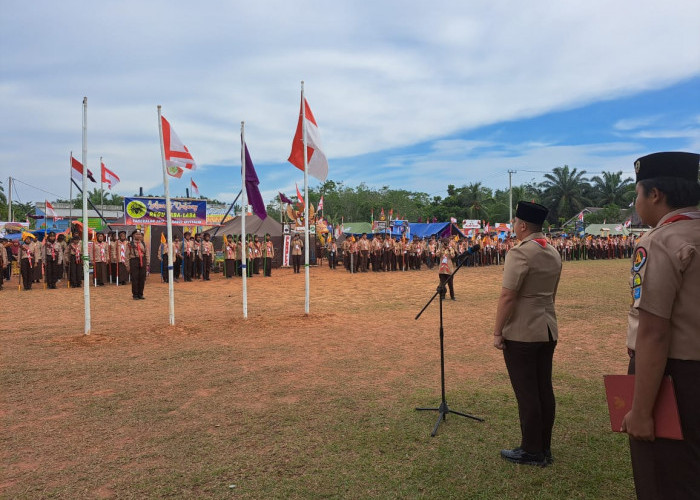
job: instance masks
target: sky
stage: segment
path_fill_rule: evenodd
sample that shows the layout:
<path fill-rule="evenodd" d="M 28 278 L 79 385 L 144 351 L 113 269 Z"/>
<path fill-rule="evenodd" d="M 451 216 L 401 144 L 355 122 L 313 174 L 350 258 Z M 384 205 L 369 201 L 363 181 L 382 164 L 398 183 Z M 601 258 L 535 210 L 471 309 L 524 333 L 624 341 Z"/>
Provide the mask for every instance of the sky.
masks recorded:
<path fill-rule="evenodd" d="M 259 1 L 253 2 L 92 1 L 0 0 L 0 180 L 6 188 L 9 175 L 19 180 L 13 197 L 23 202 L 69 197 L 69 156 L 82 157 L 83 96 L 87 97 L 87 164 L 91 171 L 99 172 L 99 158 L 122 179 L 114 192 L 130 197 L 142 187 L 145 193 L 164 193 L 157 120 L 157 104 L 194 157 L 199 168 L 179 180 L 170 178 L 171 195 L 183 195 L 192 177 L 203 195 L 231 203 L 240 189 L 240 139 L 241 121 L 266 204 L 281 191 L 291 197 L 303 184 L 303 173 L 287 162 L 299 113 L 301 80 L 305 81 L 305 94 L 318 123 L 329 165 L 329 179 L 354 187 L 364 181 L 369 187 L 403 189 L 445 197 L 448 183 L 457 186 L 478 182 L 495 189 L 508 188 L 508 170 L 513 170 L 513 185 L 541 181 L 543 174 L 565 164 L 594 176 L 604 171 L 622 171 L 631 177 L 636 157 L 662 150 L 700 151 L 700 4 L 697 0 L 533 1 L 521 4 L 507 0 L 421 2 L 410 0 Z M 321 184 L 310 177 L 311 188 Z"/>

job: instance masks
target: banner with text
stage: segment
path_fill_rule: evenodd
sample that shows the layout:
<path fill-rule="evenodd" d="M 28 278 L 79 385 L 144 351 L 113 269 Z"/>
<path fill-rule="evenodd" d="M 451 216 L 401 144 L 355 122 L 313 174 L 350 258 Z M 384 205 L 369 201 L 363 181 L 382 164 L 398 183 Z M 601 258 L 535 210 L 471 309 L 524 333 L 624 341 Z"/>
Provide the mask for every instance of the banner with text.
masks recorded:
<path fill-rule="evenodd" d="M 137 197 L 124 198 L 124 212 L 126 225 L 146 224 L 151 225 L 166 225 L 166 207 L 165 198 Z M 171 199 L 171 216 L 173 225 L 192 226 L 207 225 L 207 204 L 205 200 Z"/>

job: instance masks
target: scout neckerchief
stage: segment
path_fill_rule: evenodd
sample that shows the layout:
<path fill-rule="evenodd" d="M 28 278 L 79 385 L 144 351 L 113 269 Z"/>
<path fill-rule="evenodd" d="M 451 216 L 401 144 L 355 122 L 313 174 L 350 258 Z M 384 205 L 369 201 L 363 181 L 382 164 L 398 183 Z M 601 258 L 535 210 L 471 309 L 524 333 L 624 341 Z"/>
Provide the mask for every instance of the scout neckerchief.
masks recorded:
<path fill-rule="evenodd" d="M 31 245 L 27 245 L 26 243 L 23 244 L 24 248 L 24 251 L 27 256 L 29 263 L 30 268 L 34 267 L 33 266 L 33 258 L 32 254 Z"/>
<path fill-rule="evenodd" d="M 105 256 L 105 243 L 103 242 L 99 242 L 98 245 L 100 252 L 101 263 L 106 261 Z"/>
<path fill-rule="evenodd" d="M 266 244 L 266 256 L 269 257 L 267 258 L 272 257 L 273 245 L 271 241 L 267 241 Z"/>
<path fill-rule="evenodd" d="M 446 249 L 441 258 L 440 263 L 439 270 L 439 274 L 450 274 L 449 263 L 449 249 Z"/>
<path fill-rule="evenodd" d="M 547 242 L 548 241 L 544 238 L 535 238 L 531 241 L 534 241 L 538 244 L 543 248 L 546 248 Z"/>
<path fill-rule="evenodd" d="M 50 245 L 51 251 L 52 261 L 55 260 L 55 248 L 54 244 L 49 242 L 49 247 Z"/>
<path fill-rule="evenodd" d="M 139 266 L 142 267 L 143 265 L 143 255 L 140 242 L 135 242 L 134 244 L 136 247 L 137 252 L 139 260 Z"/>
<path fill-rule="evenodd" d="M 700 212 L 685 212 L 687 213 L 678 214 L 667 219 L 662 225 L 664 225 L 675 222 L 679 221 L 686 220 L 700 219 Z"/>
<path fill-rule="evenodd" d="M 71 244 L 72 249 L 73 247 L 73 251 L 75 258 L 76 264 L 80 264 L 80 248 L 79 244 Z"/>
<path fill-rule="evenodd" d="M 125 246 L 124 242 L 120 242 L 119 245 L 119 260 L 121 263 L 125 263 L 126 259 L 125 254 Z"/>

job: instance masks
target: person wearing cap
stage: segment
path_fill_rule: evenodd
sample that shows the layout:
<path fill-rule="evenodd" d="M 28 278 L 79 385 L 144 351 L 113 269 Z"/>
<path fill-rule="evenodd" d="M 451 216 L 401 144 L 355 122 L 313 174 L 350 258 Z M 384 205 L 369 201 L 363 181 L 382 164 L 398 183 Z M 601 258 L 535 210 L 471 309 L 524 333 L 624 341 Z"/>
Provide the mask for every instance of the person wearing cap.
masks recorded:
<path fill-rule="evenodd" d="M 31 290 L 34 276 L 35 254 L 34 236 L 30 233 L 23 233 L 23 243 L 19 248 L 18 261 L 20 265 L 19 267 L 24 289 L 27 290 Z"/>
<path fill-rule="evenodd" d="M 56 283 L 59 277 L 59 270 L 61 269 L 63 261 L 62 247 L 60 243 L 56 241 L 56 233 L 52 231 L 48 233 L 43 249 L 43 258 L 45 265 L 45 276 L 46 284 L 48 289 L 56 289 Z"/>
<path fill-rule="evenodd" d="M 133 300 L 142 300 L 146 299 L 143 295 L 149 261 L 149 255 L 144 242 L 142 233 L 138 229 L 132 232 L 132 241 L 129 245 L 127 255 L 129 263 L 132 291 Z"/>
<path fill-rule="evenodd" d="M 9 263 L 8 254 L 6 250 L 5 243 L 6 240 L 4 238 L 0 238 L 0 290 L 2 290 L 5 277 L 5 272 L 7 267 Z"/>
<path fill-rule="evenodd" d="M 266 233 L 265 236 L 264 246 L 262 251 L 263 253 L 263 268 L 264 276 L 271 277 L 272 260 L 275 254 L 274 250 L 274 246 L 269 233 Z"/>
<path fill-rule="evenodd" d="M 97 286 L 103 286 L 108 279 L 109 249 L 108 243 L 105 240 L 105 235 L 102 233 L 96 233 L 96 242 L 93 242 L 91 259 L 93 263 L 93 269 L 95 280 Z"/>
<path fill-rule="evenodd" d="M 293 271 L 295 273 L 300 273 L 300 268 L 302 260 L 303 244 L 299 234 L 297 232 L 292 239 L 291 244 L 292 251 L 291 254 L 292 255 Z"/>
<path fill-rule="evenodd" d="M 551 438 L 555 415 L 555 399 L 551 381 L 553 355 L 558 339 L 558 328 L 554 304 L 562 267 L 561 256 L 547 241 L 542 233 L 542 225 L 548 212 L 547 208 L 539 204 L 520 201 L 517 205 L 513 228 L 520 243 L 512 248 L 506 255 L 502 287 L 497 309 L 494 331 L 494 346 L 502 351 L 509 376 L 518 404 L 521 433 L 520 447 L 501 451 L 501 456 L 508 461 L 521 464 L 544 466 L 551 462 Z"/>
<path fill-rule="evenodd" d="M 700 328 L 700 224 L 698 171 L 700 154 L 673 152 L 653 154 L 639 158 L 635 163 L 636 179 L 636 210 L 643 223 L 653 228 L 638 240 L 633 253 L 630 282 L 631 304 L 628 320 L 627 346 L 630 357 L 628 373 L 635 374 L 634 396 L 631 411 L 624 417 L 621 430 L 629 434 L 632 465 L 637 495 L 641 499 L 681 499 L 700 498 Z M 656 438 L 654 433 L 653 409 L 663 375 L 671 375 L 683 434 L 683 441 Z"/>
<path fill-rule="evenodd" d="M 68 263 L 68 274 L 69 286 L 72 288 L 77 288 L 81 287 L 84 276 L 84 268 L 82 262 L 82 246 L 81 241 L 77 233 L 74 233 L 63 259 Z"/>
<path fill-rule="evenodd" d="M 210 274 L 214 252 L 214 248 L 213 244 L 210 240 L 211 237 L 209 233 L 204 233 L 203 238 L 201 245 L 202 271 L 202 279 L 206 281 L 210 281 Z"/>

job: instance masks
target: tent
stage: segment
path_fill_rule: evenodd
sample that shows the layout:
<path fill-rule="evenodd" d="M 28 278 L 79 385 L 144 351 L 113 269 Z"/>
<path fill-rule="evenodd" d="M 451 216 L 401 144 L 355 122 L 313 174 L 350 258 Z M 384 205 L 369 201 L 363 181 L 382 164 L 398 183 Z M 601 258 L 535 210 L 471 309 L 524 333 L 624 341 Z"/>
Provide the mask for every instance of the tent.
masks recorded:
<path fill-rule="evenodd" d="M 247 215 L 245 221 L 247 234 L 258 235 L 262 241 L 265 234 L 270 234 L 275 250 L 275 256 L 272 262 L 272 267 L 280 267 L 282 262 L 283 236 L 283 225 L 269 216 L 263 220 L 256 215 Z M 241 232 L 242 222 L 241 216 L 237 216 L 221 226 L 203 232 L 213 235 L 216 233 L 216 237 L 212 239 L 216 251 L 223 249 L 223 238 L 229 234 L 240 236 Z"/>
<path fill-rule="evenodd" d="M 438 238 L 449 237 L 456 235 L 462 237 L 466 236 L 456 224 L 449 222 L 439 222 L 437 223 L 408 223 L 408 227 L 405 233 L 398 227 L 394 226 L 390 228 L 391 232 L 378 230 L 374 234 L 390 234 L 392 238 L 399 238 L 405 234 L 410 238 L 417 236 L 424 239 L 434 236 Z M 367 231 L 369 237 L 373 234 L 371 230 L 357 232 L 355 229 L 357 223 L 350 225 L 345 225 L 344 234 L 350 234 L 357 235 Z M 358 223 L 363 224 L 371 227 L 370 223 Z"/>

